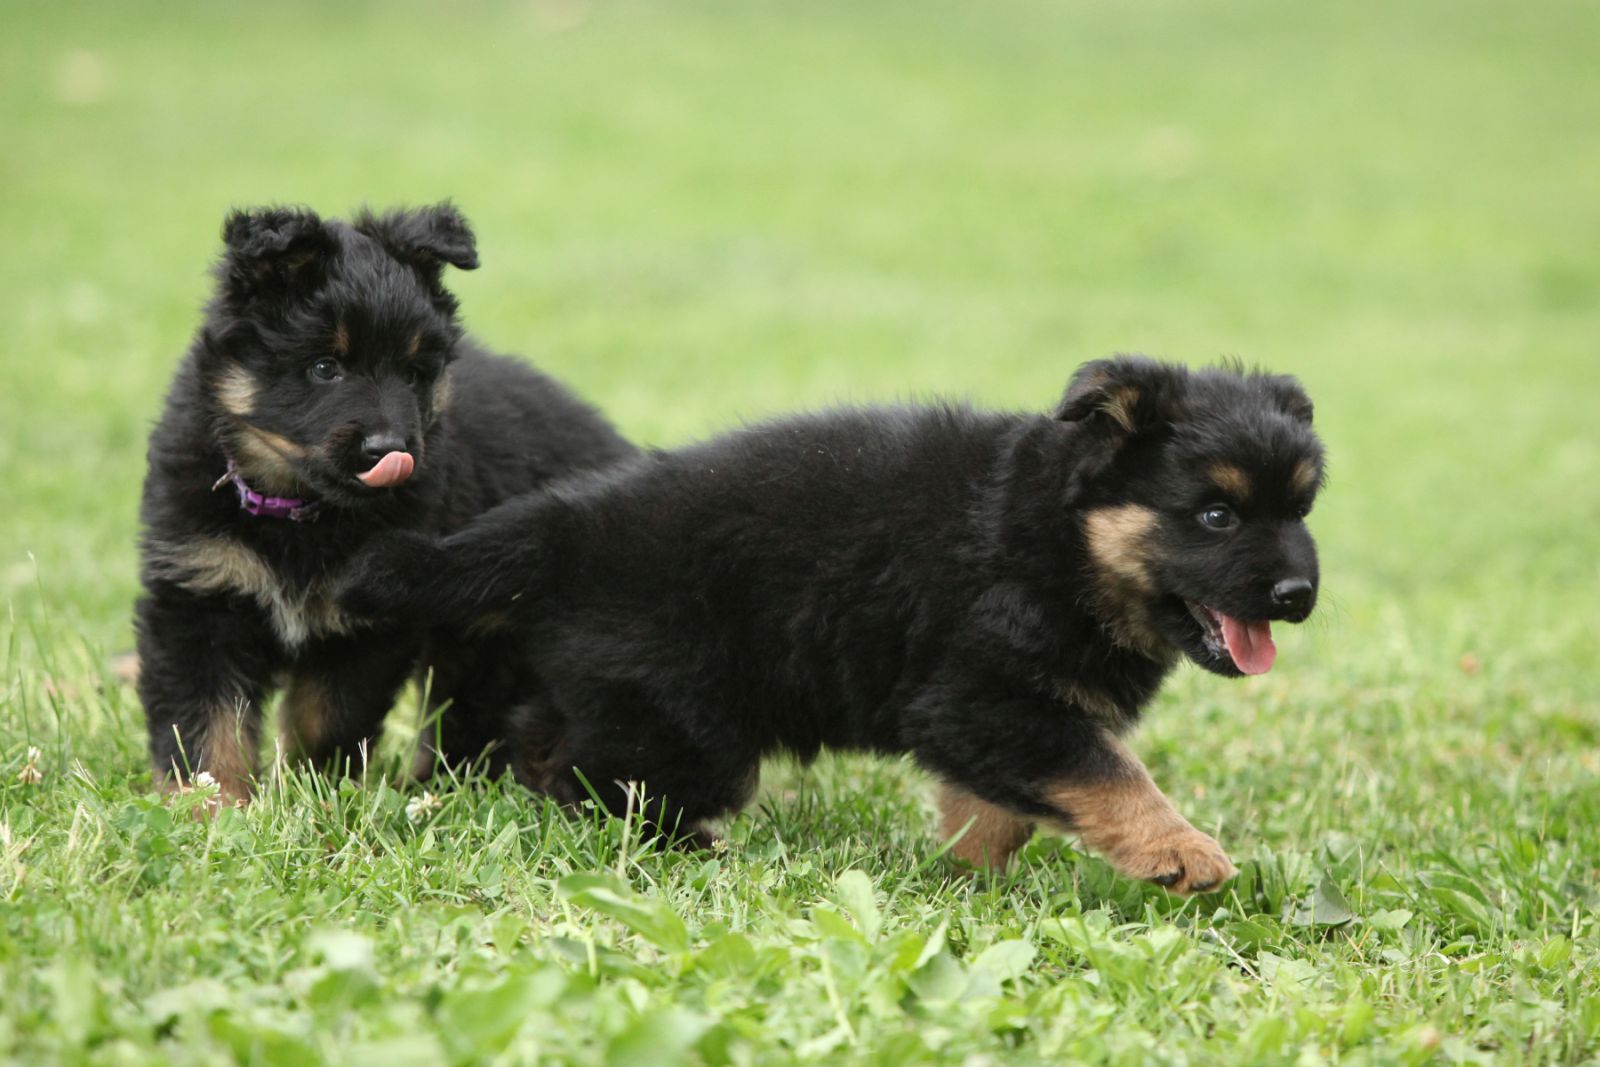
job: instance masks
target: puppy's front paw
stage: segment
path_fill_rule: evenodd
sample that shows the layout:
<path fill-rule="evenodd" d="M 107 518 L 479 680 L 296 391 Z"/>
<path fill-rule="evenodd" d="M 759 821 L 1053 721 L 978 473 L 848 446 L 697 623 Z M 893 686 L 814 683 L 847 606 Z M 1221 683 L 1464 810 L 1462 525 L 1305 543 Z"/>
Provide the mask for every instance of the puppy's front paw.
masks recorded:
<path fill-rule="evenodd" d="M 1140 847 L 1109 857 L 1120 872 L 1129 876 L 1151 881 L 1176 893 L 1186 895 L 1214 890 L 1239 873 L 1215 839 L 1189 826 L 1151 838 Z"/>
<path fill-rule="evenodd" d="M 427 577 L 435 549 L 433 541 L 424 535 L 409 531 L 392 531 L 373 538 L 350 563 L 339 576 L 335 591 L 336 602 L 342 611 L 355 617 L 372 618 L 406 612 L 412 605 L 419 583 Z"/>

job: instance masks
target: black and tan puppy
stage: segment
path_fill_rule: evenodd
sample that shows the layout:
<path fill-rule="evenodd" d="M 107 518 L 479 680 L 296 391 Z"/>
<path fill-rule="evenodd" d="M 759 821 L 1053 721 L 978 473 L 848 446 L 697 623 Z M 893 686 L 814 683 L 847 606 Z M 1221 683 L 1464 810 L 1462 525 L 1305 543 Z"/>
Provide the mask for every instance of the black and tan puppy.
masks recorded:
<path fill-rule="evenodd" d="M 288 751 L 321 764 L 337 756 L 360 760 L 405 678 L 423 661 L 434 668 L 433 699 L 452 702 L 442 733 L 445 754 L 469 759 L 502 732 L 496 720 L 520 669 L 502 648 L 425 625 L 367 627 L 340 610 L 332 598 L 331 577 L 377 532 L 398 529 L 445 534 L 498 502 L 563 475 L 635 454 L 600 415 L 547 377 L 513 360 L 489 355 L 461 334 L 455 300 L 440 283 L 443 267 L 476 268 L 474 236 L 454 207 L 444 204 L 339 222 L 301 210 L 236 211 L 226 219 L 215 293 L 151 438 L 142 505 L 142 597 L 137 607 L 140 685 L 158 784 L 208 771 L 228 798 L 244 798 L 258 757 L 261 704 L 275 684 L 286 683 L 284 736 Z"/>
<path fill-rule="evenodd" d="M 1218 885 L 1235 871 L 1217 842 L 1185 821 L 1121 740 L 1180 657 L 1226 676 L 1267 671 L 1275 659 L 1269 622 L 1306 619 L 1317 597 L 1318 559 L 1304 520 L 1322 480 L 1322 449 L 1311 427 L 1312 405 L 1293 379 L 1224 369 L 1195 372 L 1135 357 L 1085 365 L 1052 415 L 995 414 L 952 406 L 840 411 L 771 422 L 507 503 L 445 540 L 387 537 L 359 560 L 341 596 L 360 611 L 509 623 L 526 634 L 533 680 L 511 734 L 513 768 L 525 783 L 571 803 L 586 795 L 575 768 L 608 805 L 621 807 L 626 782 L 643 783 L 665 825 L 691 834 L 750 799 L 762 755 L 783 749 L 809 759 L 825 746 L 910 754 L 941 780 L 944 833 L 966 830 L 955 851 L 972 862 L 1004 863 L 1037 823 L 1074 832 L 1122 872 L 1191 893 Z"/>

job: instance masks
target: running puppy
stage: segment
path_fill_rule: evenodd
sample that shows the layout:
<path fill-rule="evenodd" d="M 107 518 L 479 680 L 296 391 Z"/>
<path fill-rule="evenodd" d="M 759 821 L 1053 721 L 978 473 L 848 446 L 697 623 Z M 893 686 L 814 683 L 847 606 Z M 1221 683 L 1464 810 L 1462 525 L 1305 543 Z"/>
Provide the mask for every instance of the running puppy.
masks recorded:
<path fill-rule="evenodd" d="M 432 535 L 454 530 L 491 505 L 562 475 L 629 457 L 635 452 L 596 411 L 527 365 L 488 354 L 461 334 L 456 301 L 440 282 L 444 266 L 477 267 L 474 234 L 452 205 L 424 209 L 359 214 L 349 224 L 291 208 L 233 212 L 226 219 L 214 298 L 171 387 L 164 413 L 151 438 L 142 503 L 141 598 L 136 609 L 141 694 L 157 783 L 168 788 L 201 771 L 210 772 L 229 801 L 245 798 L 257 761 L 262 703 L 274 686 L 285 682 L 283 734 L 287 752 L 321 764 L 339 757 L 359 764 L 402 682 L 422 663 L 433 666 L 435 702 L 453 701 L 441 728 L 445 754 L 469 760 L 505 730 L 498 717 L 508 694 L 521 688 L 517 665 L 495 642 L 473 642 L 421 622 L 366 627 L 334 604 L 331 579 L 376 532 L 399 529 Z"/>
<path fill-rule="evenodd" d="M 525 784 L 572 803 L 587 795 L 574 768 L 619 810 L 629 782 L 644 782 L 662 826 L 693 835 L 751 798 L 762 755 L 783 749 L 809 759 L 824 747 L 910 753 L 941 781 L 942 826 L 960 858 L 1002 865 L 1038 824 L 1077 834 L 1123 873 L 1188 893 L 1215 888 L 1236 872 L 1217 842 L 1185 821 L 1121 739 L 1181 657 L 1223 676 L 1265 673 L 1274 663 L 1270 621 L 1303 621 L 1317 599 L 1318 559 L 1304 521 L 1323 479 L 1322 448 L 1311 427 L 1312 404 L 1293 378 L 1223 369 L 1195 371 L 1128 356 L 1084 365 L 1051 415 L 982 413 L 960 405 L 848 410 L 769 422 L 510 502 L 442 541 L 403 536 L 378 542 L 359 560 L 340 597 L 348 610 L 506 623 L 530 637 L 531 687 L 511 731 L 512 766 Z"/>

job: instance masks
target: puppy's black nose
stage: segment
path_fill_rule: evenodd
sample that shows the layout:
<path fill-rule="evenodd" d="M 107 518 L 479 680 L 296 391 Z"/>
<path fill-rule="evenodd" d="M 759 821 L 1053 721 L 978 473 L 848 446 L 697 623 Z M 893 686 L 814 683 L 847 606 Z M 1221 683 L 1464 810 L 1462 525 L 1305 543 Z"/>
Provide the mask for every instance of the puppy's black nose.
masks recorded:
<path fill-rule="evenodd" d="M 372 434 L 364 438 L 362 445 L 362 450 L 365 455 L 374 459 L 379 459 L 390 452 L 407 450 L 406 441 L 397 434 L 385 432 Z"/>
<path fill-rule="evenodd" d="M 1291 578 L 1278 581 L 1272 589 L 1272 599 L 1275 605 L 1286 612 L 1289 616 L 1302 618 L 1309 613 L 1314 597 L 1315 587 L 1310 580 L 1303 578 Z"/>

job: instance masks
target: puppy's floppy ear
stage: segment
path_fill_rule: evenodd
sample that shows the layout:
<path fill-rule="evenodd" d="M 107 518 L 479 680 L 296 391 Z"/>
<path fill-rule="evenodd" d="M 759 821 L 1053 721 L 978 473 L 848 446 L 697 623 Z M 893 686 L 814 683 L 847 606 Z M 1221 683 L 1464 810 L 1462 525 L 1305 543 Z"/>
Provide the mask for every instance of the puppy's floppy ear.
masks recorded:
<path fill-rule="evenodd" d="M 1052 417 L 1060 421 L 1077 423 L 1097 419 L 1114 433 L 1132 435 L 1146 431 L 1172 416 L 1188 372 L 1183 367 L 1161 363 L 1148 357 L 1127 355 L 1085 363 L 1074 376 Z"/>
<path fill-rule="evenodd" d="M 1267 390 L 1279 408 L 1296 420 L 1308 426 L 1313 423 L 1314 405 L 1296 378 L 1286 375 L 1263 375 L 1263 381 Z"/>
<path fill-rule="evenodd" d="M 444 263 L 465 270 L 476 269 L 479 265 L 474 235 L 466 219 L 451 202 L 443 201 L 434 205 L 415 209 L 401 208 L 377 215 L 365 208 L 355 216 L 354 228 L 378 241 L 395 257 L 412 265 L 436 280 Z"/>
<path fill-rule="evenodd" d="M 316 284 L 323 277 L 327 259 L 337 251 L 337 238 L 316 214 L 305 208 L 273 207 L 230 211 L 224 222 L 222 233 L 225 249 L 222 273 L 227 292 L 236 300 L 247 300 L 259 296 L 280 297 Z"/>

